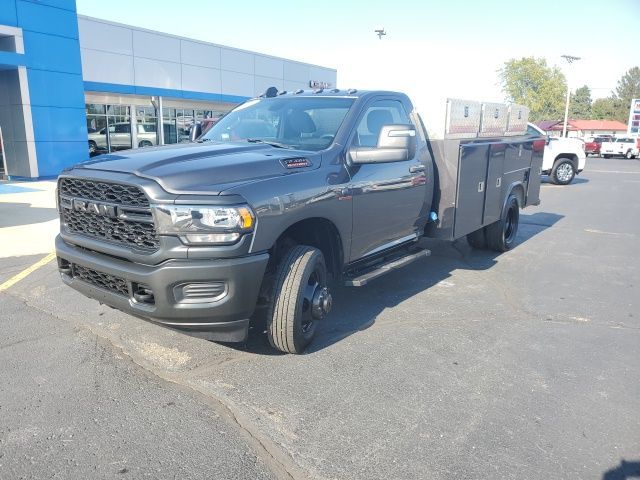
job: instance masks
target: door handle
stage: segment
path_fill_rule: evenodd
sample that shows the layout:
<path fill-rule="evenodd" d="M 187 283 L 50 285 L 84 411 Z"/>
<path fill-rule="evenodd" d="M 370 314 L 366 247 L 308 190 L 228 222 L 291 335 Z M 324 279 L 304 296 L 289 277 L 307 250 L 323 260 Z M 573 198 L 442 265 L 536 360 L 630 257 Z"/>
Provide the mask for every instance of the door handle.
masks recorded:
<path fill-rule="evenodd" d="M 425 166 L 423 165 L 414 165 L 409 168 L 409 172 L 411 173 L 424 172 L 425 170 Z"/>

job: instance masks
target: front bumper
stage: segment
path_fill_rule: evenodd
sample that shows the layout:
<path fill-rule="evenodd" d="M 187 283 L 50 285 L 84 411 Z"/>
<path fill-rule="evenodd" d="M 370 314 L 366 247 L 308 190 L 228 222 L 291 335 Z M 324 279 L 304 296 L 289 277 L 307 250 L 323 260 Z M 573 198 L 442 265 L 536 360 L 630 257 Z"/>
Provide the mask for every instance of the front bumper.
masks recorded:
<path fill-rule="evenodd" d="M 235 258 L 219 259 L 171 259 L 154 266 L 143 265 L 105 255 L 69 244 L 57 235 L 55 244 L 62 280 L 68 285 L 89 297 L 130 314 L 197 336 L 211 340 L 236 342 L 245 340 L 248 332 L 249 319 L 253 313 L 269 256 L 265 253 Z M 224 293 L 212 299 L 186 301 L 179 292 L 182 285 L 201 285 L 207 282 L 225 283 Z M 96 283 L 89 282 L 74 273 L 75 266 L 80 266 L 85 271 L 89 270 L 103 280 Z M 142 285 L 152 290 L 152 303 L 139 301 L 134 292 Z"/>

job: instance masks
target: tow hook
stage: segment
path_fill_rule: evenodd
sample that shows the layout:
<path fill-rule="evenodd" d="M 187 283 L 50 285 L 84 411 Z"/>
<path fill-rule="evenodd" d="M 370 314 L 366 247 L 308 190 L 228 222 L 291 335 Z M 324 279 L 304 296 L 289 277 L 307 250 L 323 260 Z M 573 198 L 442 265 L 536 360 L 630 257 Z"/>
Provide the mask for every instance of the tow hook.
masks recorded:
<path fill-rule="evenodd" d="M 316 319 L 321 320 L 331 311 L 332 305 L 332 296 L 327 287 L 317 288 L 313 295 L 312 305 L 312 316 Z"/>

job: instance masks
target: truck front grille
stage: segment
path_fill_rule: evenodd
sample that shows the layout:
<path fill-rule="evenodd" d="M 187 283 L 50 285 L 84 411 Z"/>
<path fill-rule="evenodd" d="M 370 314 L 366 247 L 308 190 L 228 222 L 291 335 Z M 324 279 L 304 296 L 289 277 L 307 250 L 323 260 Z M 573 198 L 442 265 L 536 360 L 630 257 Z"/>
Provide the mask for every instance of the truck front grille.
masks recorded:
<path fill-rule="evenodd" d="M 59 191 L 61 195 L 76 198 L 90 199 L 102 201 L 120 205 L 125 205 L 133 207 L 149 207 L 149 201 L 143 192 L 136 186 L 89 180 L 74 178 L 60 178 Z"/>
<path fill-rule="evenodd" d="M 71 267 L 72 276 L 83 281 L 108 291 L 124 296 L 129 297 L 129 292 L 127 280 L 109 274 L 84 267 L 76 264 L 72 264 Z"/>
<path fill-rule="evenodd" d="M 70 232 L 83 234 L 89 236 L 102 239 L 121 244 L 147 249 L 157 250 L 159 247 L 159 238 L 152 223 L 134 222 L 117 218 L 111 218 L 84 212 L 69 210 L 65 210 L 63 213 L 65 224 Z"/>
<path fill-rule="evenodd" d="M 143 191 L 136 186 L 65 177 L 60 179 L 59 185 L 60 207 L 64 224 L 69 233 L 82 235 L 149 252 L 157 250 L 161 243 L 154 225 L 149 202 Z"/>

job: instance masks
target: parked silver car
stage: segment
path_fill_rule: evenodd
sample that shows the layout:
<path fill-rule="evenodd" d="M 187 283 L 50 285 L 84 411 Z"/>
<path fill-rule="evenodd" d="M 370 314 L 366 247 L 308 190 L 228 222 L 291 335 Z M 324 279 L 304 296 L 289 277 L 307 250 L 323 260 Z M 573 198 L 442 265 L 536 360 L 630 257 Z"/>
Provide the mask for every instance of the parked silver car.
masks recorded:
<path fill-rule="evenodd" d="M 129 122 L 118 122 L 93 133 L 88 134 L 89 153 L 94 154 L 108 149 L 107 136 L 108 131 L 111 148 L 113 150 L 119 150 L 132 148 L 131 130 L 131 126 Z M 157 145 L 156 125 L 152 123 L 140 123 L 136 125 L 137 127 L 137 139 L 138 147 L 147 147 Z"/>

